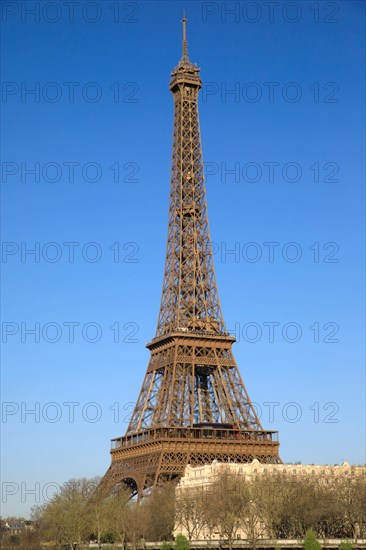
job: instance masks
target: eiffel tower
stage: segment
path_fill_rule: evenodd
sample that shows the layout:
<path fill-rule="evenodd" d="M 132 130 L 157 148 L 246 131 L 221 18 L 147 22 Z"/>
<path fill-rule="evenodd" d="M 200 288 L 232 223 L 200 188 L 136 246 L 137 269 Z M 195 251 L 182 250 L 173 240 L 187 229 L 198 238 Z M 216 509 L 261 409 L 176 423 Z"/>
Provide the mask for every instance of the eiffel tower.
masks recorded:
<path fill-rule="evenodd" d="M 194 466 L 205 464 L 213 461 L 245 463 L 255 458 L 264 463 L 282 463 L 278 453 L 279 444 L 276 431 L 267 431 L 263 429 L 241 378 L 231 350 L 235 338 L 226 331 L 217 290 L 209 232 L 198 111 L 198 95 L 202 85 L 198 66 L 189 61 L 186 34 L 186 18 L 183 17 L 182 57 L 171 75 L 170 89 L 174 99 L 174 126 L 167 248 L 161 302 L 156 335 L 146 346 L 151 351 L 151 357 L 138 399 L 125 435 L 112 440 L 111 464 L 100 484 L 99 493 L 107 495 L 114 485 L 123 482 L 141 496 L 144 489 L 164 481 L 181 477 L 187 464 Z"/>

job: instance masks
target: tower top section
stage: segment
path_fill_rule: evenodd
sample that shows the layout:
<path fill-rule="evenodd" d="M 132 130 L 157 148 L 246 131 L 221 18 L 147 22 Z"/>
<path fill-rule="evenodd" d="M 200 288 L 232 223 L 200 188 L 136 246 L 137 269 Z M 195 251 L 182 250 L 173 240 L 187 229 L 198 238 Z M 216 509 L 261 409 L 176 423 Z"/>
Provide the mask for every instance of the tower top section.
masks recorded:
<path fill-rule="evenodd" d="M 200 89 L 202 85 L 199 75 L 200 69 L 197 65 L 190 62 L 188 55 L 187 26 L 187 19 L 184 12 L 183 14 L 182 23 L 182 55 L 178 65 L 174 68 L 172 74 L 171 72 L 172 79 L 170 83 L 170 88 L 173 93 L 179 89 L 179 84 L 187 84 Z"/>
<path fill-rule="evenodd" d="M 156 337 L 161 338 L 176 332 L 193 335 L 227 336 L 217 289 L 208 220 L 198 110 L 198 95 L 202 84 L 199 74 L 200 68 L 189 61 L 186 28 L 187 18 L 183 15 L 182 24 L 182 56 L 177 67 L 173 70 L 170 85 L 174 100 L 174 125 L 167 248 L 162 297 Z"/>

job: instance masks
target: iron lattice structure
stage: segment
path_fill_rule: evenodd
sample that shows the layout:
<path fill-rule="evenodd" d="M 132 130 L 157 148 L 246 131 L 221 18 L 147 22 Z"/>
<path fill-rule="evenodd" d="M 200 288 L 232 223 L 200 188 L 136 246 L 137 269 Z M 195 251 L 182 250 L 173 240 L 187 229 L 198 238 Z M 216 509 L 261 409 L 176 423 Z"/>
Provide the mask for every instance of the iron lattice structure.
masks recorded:
<path fill-rule="evenodd" d="M 201 85 L 198 66 L 189 62 L 186 37 L 186 19 L 183 18 L 183 56 L 172 74 L 170 89 L 174 98 L 174 125 L 168 234 L 162 296 L 156 336 L 147 346 L 152 354 L 143 384 L 125 436 L 112 440 L 112 462 L 100 485 L 100 494 L 107 494 L 116 483 L 124 482 L 140 494 L 146 488 L 167 479 L 180 478 L 187 464 L 199 465 L 216 460 L 224 462 L 248 462 L 254 458 L 267 463 L 279 463 L 277 432 L 263 430 L 239 373 L 231 348 L 235 338 L 226 332 L 216 284 L 208 221 L 198 111 L 198 96 Z"/>

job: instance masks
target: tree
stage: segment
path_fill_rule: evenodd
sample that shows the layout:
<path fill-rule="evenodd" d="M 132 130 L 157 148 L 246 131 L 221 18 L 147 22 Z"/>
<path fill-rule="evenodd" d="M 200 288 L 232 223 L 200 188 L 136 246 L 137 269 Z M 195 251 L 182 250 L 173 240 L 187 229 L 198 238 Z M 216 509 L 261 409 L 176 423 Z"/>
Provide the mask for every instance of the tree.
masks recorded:
<path fill-rule="evenodd" d="M 181 534 L 178 534 L 175 539 L 174 550 L 190 550 L 189 542 L 185 536 Z"/>
<path fill-rule="evenodd" d="M 354 506 L 354 513 L 356 518 L 357 526 L 353 534 L 354 537 L 366 538 L 366 475 L 363 475 L 358 481 L 353 482 Z"/>
<path fill-rule="evenodd" d="M 214 510 L 212 504 L 213 492 L 212 487 L 205 487 L 203 491 L 202 499 L 203 515 L 204 528 L 208 536 L 209 541 L 211 542 L 212 536 L 218 528 Z"/>
<path fill-rule="evenodd" d="M 353 546 L 351 542 L 347 541 L 342 541 L 344 542 L 341 542 L 338 548 L 338 550 L 353 550 Z"/>
<path fill-rule="evenodd" d="M 175 520 L 178 528 L 184 528 L 184 529 L 188 535 L 188 540 L 198 539 L 205 525 L 206 511 L 207 509 L 205 505 L 206 503 L 203 494 L 205 490 L 201 487 L 189 487 L 185 488 L 184 486 L 180 488 L 176 498 L 175 511 Z"/>
<path fill-rule="evenodd" d="M 283 486 L 281 483 L 281 476 L 272 473 L 270 474 L 267 473 L 257 477 L 250 485 L 254 484 L 254 488 L 256 495 L 256 506 L 260 519 L 265 525 L 267 536 L 271 538 L 284 538 L 285 524 L 283 517 L 284 509 Z"/>
<path fill-rule="evenodd" d="M 233 543 L 244 523 L 246 517 L 248 517 L 250 510 L 250 493 L 248 485 L 245 481 L 241 473 L 232 473 L 228 468 L 219 473 L 216 479 L 212 485 L 212 496 L 210 508 L 207 512 L 211 519 L 214 523 L 222 538 L 227 540 L 230 550 L 232 549 Z"/>
<path fill-rule="evenodd" d="M 94 538 L 96 538 L 99 546 L 102 543 L 105 533 L 108 528 L 107 521 L 107 505 L 105 500 L 94 499 L 98 487 L 100 483 L 100 478 L 95 476 L 90 482 L 90 489 L 91 499 L 87 505 L 88 510 L 90 511 L 91 519 L 91 525 Z"/>
<path fill-rule="evenodd" d="M 142 499 L 142 504 L 145 510 L 147 519 L 145 536 L 148 541 L 158 541 L 171 540 L 174 527 L 175 515 L 175 491 L 176 483 L 166 482 L 163 485 L 153 488 L 150 495 Z"/>
<path fill-rule="evenodd" d="M 41 506 L 37 507 L 33 510 L 33 517 L 39 526 L 43 540 L 50 541 L 59 544 L 66 543 L 72 546 L 75 543 L 81 544 L 88 541 L 93 529 L 93 519 L 89 509 L 89 503 L 93 490 L 93 483 L 85 479 L 71 480 L 63 485 L 59 493 L 55 494 L 49 502 Z"/>
<path fill-rule="evenodd" d="M 144 540 L 146 535 L 147 521 L 146 508 L 141 504 L 143 503 L 135 502 L 130 504 L 126 508 L 126 537 L 128 542 L 132 543 L 135 550 L 136 550 L 138 544 L 143 538 Z"/>
<path fill-rule="evenodd" d="M 312 529 L 308 529 L 305 536 L 304 541 L 304 550 L 322 550 L 322 548 L 316 537 L 315 533 Z"/>
<path fill-rule="evenodd" d="M 100 503 L 100 515 L 99 519 L 101 531 L 105 537 L 106 536 L 112 534 L 114 541 L 124 544 L 126 537 L 127 525 L 129 513 L 128 512 L 129 503 L 131 496 L 131 491 L 123 484 L 119 486 L 116 486 L 111 495 Z"/>
<path fill-rule="evenodd" d="M 9 537 L 9 543 L 11 547 L 20 547 L 21 543 L 21 539 L 20 535 L 15 534 L 11 534 Z"/>
<path fill-rule="evenodd" d="M 5 534 L 7 529 L 6 528 L 5 520 L 1 518 L 0 519 L 0 542 L 3 538 L 4 534 Z"/>
<path fill-rule="evenodd" d="M 285 502 L 287 505 L 287 512 L 285 515 L 289 528 L 291 537 L 303 538 L 309 529 L 316 528 L 319 518 L 324 512 L 326 504 L 320 496 L 317 479 L 306 477 L 306 479 L 292 476 L 284 482 L 285 494 Z"/>
<path fill-rule="evenodd" d="M 265 524 L 268 536 L 279 539 L 292 538 L 303 538 L 307 530 L 312 528 L 319 532 L 326 530 L 331 523 L 331 516 L 334 511 L 330 506 L 331 499 L 328 487 L 317 478 L 308 477 L 304 478 L 290 475 L 285 473 L 267 473 L 251 483 L 258 486 L 259 496 L 257 508 L 261 521 Z"/>
<path fill-rule="evenodd" d="M 246 533 L 248 541 L 251 545 L 252 550 L 256 550 L 259 539 L 266 535 L 266 526 L 265 521 L 266 517 L 265 512 L 267 506 L 271 504 L 263 490 L 261 477 L 250 480 L 247 484 L 245 498 L 247 502 L 242 504 L 246 505 L 243 511 L 244 515 L 243 522 L 243 527 Z"/>
<path fill-rule="evenodd" d="M 347 476 L 346 473 L 337 480 L 339 503 L 344 519 L 345 528 L 341 538 L 349 537 L 354 538 L 360 537 L 362 538 L 366 537 L 366 475 L 355 476 L 352 466 Z"/>

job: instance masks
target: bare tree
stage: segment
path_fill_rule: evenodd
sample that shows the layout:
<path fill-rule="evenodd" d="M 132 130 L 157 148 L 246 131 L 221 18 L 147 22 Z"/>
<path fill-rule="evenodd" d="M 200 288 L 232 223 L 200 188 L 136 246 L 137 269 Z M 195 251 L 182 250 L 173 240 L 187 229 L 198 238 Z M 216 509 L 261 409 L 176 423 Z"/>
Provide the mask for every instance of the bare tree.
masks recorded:
<path fill-rule="evenodd" d="M 42 536 L 44 540 L 52 541 L 59 544 L 66 543 L 72 547 L 75 543 L 81 544 L 89 540 L 89 537 L 93 529 L 93 521 L 88 509 L 88 505 L 93 489 L 93 485 L 89 480 L 83 479 L 67 481 L 61 488 L 60 492 L 54 496 L 48 503 L 35 509 L 33 513 L 39 524 Z"/>
<path fill-rule="evenodd" d="M 144 506 L 146 513 L 146 539 L 152 541 L 157 541 L 172 540 L 175 516 L 175 494 L 176 482 L 165 482 L 163 485 L 153 488 L 151 494 L 142 500 L 142 505 Z"/>
<path fill-rule="evenodd" d="M 131 497 L 131 491 L 123 485 L 116 487 L 111 495 L 101 503 L 101 517 L 100 519 L 103 535 L 110 533 L 113 535 L 113 539 L 123 544 L 125 543 L 129 513 L 128 512 L 128 504 Z"/>
<path fill-rule="evenodd" d="M 205 506 L 204 491 L 203 487 L 191 487 L 185 488 L 180 488 L 176 498 L 175 514 L 176 526 L 183 527 L 187 534 L 189 540 L 195 539 L 199 539 L 205 524 L 206 514 L 207 510 Z"/>
<path fill-rule="evenodd" d="M 213 504 L 213 498 L 215 498 L 215 492 L 214 488 L 210 486 L 205 486 L 202 495 L 203 517 L 204 529 L 208 534 L 208 538 L 211 542 L 213 533 L 218 533 L 218 529 L 217 524 L 215 513 L 215 507 Z"/>
<path fill-rule="evenodd" d="M 260 539 L 267 535 L 266 517 L 265 512 L 271 509 L 272 504 L 271 493 L 266 493 L 264 487 L 261 476 L 253 479 L 247 483 L 247 493 L 246 498 L 249 498 L 243 520 L 243 527 L 251 546 L 252 550 L 256 549 Z"/>
<path fill-rule="evenodd" d="M 146 508 L 139 502 L 132 502 L 126 509 L 126 537 L 128 542 L 132 543 L 134 549 L 136 550 L 138 545 L 142 539 L 145 539 L 146 533 L 147 519 Z"/>
<path fill-rule="evenodd" d="M 243 527 L 243 522 L 248 515 L 250 510 L 250 492 L 248 486 L 243 477 L 240 473 L 232 473 L 227 469 L 218 474 L 217 478 L 212 485 L 212 499 L 210 509 L 210 515 L 214 518 L 215 525 L 221 537 L 227 541 L 231 550 L 238 533 Z"/>
<path fill-rule="evenodd" d="M 348 475 L 344 475 L 337 480 L 338 503 L 343 517 L 344 529 L 347 534 L 343 536 L 354 538 L 361 537 L 366 537 L 366 475 L 359 476 L 353 475 L 352 468 Z"/>

